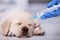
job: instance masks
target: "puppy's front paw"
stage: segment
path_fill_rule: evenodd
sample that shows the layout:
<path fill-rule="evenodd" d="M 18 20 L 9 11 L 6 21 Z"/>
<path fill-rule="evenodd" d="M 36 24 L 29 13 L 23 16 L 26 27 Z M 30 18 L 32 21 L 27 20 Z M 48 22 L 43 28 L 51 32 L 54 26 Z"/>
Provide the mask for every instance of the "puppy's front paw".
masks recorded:
<path fill-rule="evenodd" d="M 34 34 L 34 35 L 39 36 L 43 36 L 45 34 L 44 30 L 43 30 L 38 27 L 36 29 L 35 27 Z"/>

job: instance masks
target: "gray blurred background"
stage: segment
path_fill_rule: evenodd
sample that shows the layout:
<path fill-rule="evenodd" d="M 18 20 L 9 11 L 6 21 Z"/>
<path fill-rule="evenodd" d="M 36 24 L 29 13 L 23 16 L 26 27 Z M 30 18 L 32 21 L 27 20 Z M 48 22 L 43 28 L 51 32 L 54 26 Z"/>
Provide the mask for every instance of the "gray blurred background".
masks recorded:
<path fill-rule="evenodd" d="M 46 6 L 47 4 L 50 0 L 0 0 L 0 25 L 2 22 L 5 18 L 5 16 L 6 18 L 9 13 L 3 13 L 6 11 L 10 12 L 13 8 L 18 7 L 30 12 L 34 15 L 36 15 L 36 13 L 47 8 Z M 40 19 L 41 25 L 41 26 L 45 31 L 46 32 L 44 36 L 35 36 L 28 38 L 23 38 L 9 37 L 4 37 L 4 36 L 0 34 L 0 40 L 60 40 L 60 16 L 56 16 L 58 17 L 55 17 L 43 20 Z"/>

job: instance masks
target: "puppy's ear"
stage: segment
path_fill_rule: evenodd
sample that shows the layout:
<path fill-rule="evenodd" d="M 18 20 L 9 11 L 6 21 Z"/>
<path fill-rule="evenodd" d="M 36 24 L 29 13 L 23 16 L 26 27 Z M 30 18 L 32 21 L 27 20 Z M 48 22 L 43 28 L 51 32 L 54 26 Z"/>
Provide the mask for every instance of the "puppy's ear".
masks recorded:
<path fill-rule="evenodd" d="M 2 25 L 2 31 L 5 36 L 8 35 L 9 30 L 11 23 L 9 20 L 6 20 Z"/>

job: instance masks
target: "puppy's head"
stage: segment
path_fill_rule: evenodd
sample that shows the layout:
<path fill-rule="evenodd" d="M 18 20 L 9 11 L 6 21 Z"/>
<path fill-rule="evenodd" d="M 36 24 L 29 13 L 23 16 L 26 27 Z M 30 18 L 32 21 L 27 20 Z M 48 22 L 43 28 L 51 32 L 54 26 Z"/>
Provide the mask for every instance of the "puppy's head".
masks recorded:
<path fill-rule="evenodd" d="M 33 28 L 34 30 L 32 22 L 28 21 L 26 21 L 24 22 L 12 23 L 10 30 L 12 33 L 18 37 L 25 37 L 32 36 L 33 32 Z"/>
<path fill-rule="evenodd" d="M 33 19 L 31 14 L 23 11 L 14 12 L 14 14 L 7 20 L 2 24 L 2 30 L 4 35 L 8 35 L 9 36 L 9 35 L 12 35 L 12 36 L 14 35 L 18 37 L 28 37 L 28 36 L 32 36 L 33 33 L 34 27 L 33 27 L 34 24 L 33 24 Z M 10 34 L 8 35 L 8 34 Z"/>

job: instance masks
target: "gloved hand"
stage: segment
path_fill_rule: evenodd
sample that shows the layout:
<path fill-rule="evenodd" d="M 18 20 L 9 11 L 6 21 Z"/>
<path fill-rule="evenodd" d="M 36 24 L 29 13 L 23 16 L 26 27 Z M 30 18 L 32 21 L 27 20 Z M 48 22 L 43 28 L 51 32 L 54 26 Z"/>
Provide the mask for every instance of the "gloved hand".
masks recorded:
<path fill-rule="evenodd" d="M 41 19 L 45 19 L 55 17 L 60 15 L 60 8 L 57 9 L 59 10 L 55 10 L 52 12 L 48 12 L 41 16 Z M 52 0 L 51 2 L 47 4 L 48 9 L 49 8 L 53 6 L 54 5 L 58 5 L 60 2 L 60 0 Z"/>

